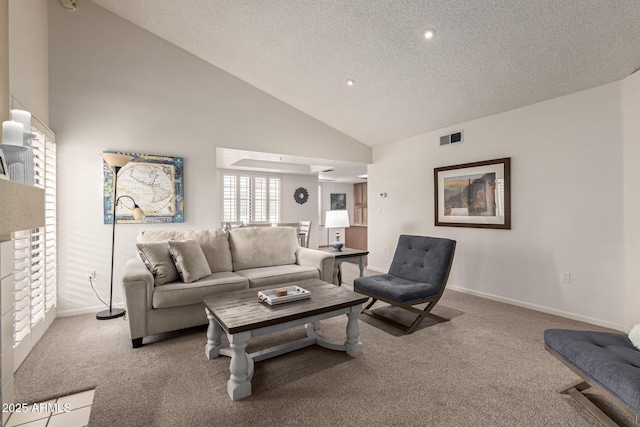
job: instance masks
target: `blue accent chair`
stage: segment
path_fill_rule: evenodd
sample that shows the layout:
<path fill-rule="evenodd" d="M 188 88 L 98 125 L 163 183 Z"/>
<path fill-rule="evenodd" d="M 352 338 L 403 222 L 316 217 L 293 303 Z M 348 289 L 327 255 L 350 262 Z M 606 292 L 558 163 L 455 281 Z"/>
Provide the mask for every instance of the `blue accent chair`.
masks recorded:
<path fill-rule="evenodd" d="M 450 273 L 455 251 L 456 241 L 448 239 L 423 236 L 401 235 L 388 274 L 379 275 L 357 278 L 354 282 L 354 291 L 373 298 L 363 312 L 405 330 L 406 335 L 412 333 L 426 317 L 441 322 L 450 320 L 430 313 L 443 294 Z M 370 310 L 377 300 L 411 311 L 418 316 L 410 326 L 404 325 Z M 428 303 L 425 308 L 421 310 L 412 306 L 424 303 Z"/>

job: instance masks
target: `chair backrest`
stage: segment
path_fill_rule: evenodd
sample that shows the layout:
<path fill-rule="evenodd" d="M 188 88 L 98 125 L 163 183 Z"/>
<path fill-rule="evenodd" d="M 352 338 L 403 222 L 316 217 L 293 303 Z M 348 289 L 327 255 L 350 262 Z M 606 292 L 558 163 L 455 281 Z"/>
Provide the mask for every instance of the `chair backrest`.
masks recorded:
<path fill-rule="evenodd" d="M 451 239 L 408 235 L 401 235 L 388 274 L 416 282 L 427 283 L 440 287 L 441 293 L 447 282 L 455 251 L 456 241 Z"/>
<path fill-rule="evenodd" d="M 221 223 L 221 228 L 224 229 L 229 230 L 233 228 L 243 227 L 244 223 L 241 221 L 224 221 L 222 222 Z"/>
<path fill-rule="evenodd" d="M 299 234 L 304 234 L 304 246 L 308 248 L 309 246 L 309 238 L 311 223 L 311 221 L 299 221 L 298 230 Z"/>

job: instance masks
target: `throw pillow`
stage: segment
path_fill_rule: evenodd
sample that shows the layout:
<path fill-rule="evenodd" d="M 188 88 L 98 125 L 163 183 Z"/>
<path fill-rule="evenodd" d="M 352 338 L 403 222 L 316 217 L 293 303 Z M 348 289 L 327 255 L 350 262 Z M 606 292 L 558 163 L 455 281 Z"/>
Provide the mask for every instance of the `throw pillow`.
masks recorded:
<path fill-rule="evenodd" d="M 158 286 L 173 282 L 179 279 L 179 275 L 174 264 L 169 251 L 169 246 L 165 240 L 160 242 L 137 243 L 136 246 L 141 258 L 147 267 L 154 275 L 155 279 L 154 284 Z"/>
<path fill-rule="evenodd" d="M 212 274 L 210 267 L 202 250 L 202 249 L 196 240 L 169 240 L 168 243 L 170 252 L 179 273 L 185 283 L 191 283 L 208 276 Z"/>
<path fill-rule="evenodd" d="M 156 270 L 154 266 L 149 260 L 144 252 L 138 247 L 137 246 L 137 251 L 140 258 L 143 262 L 144 263 L 146 268 L 155 276 L 156 274 Z"/>
<path fill-rule="evenodd" d="M 640 324 L 636 324 L 631 330 L 629 334 L 629 338 L 632 343 L 636 348 L 640 350 Z"/>

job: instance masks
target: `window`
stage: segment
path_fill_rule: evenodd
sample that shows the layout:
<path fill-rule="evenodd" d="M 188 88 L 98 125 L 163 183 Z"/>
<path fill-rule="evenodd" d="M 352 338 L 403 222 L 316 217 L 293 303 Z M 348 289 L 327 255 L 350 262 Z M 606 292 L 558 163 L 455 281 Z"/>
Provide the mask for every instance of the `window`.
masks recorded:
<path fill-rule="evenodd" d="M 36 229 L 20 231 L 13 234 L 14 250 L 14 366 L 16 370 L 55 318 L 57 278 L 56 239 L 56 154 L 55 134 L 34 118 L 32 131 L 37 137 L 31 141 L 34 163 L 34 186 L 45 189 L 45 226 Z M 16 105 L 15 108 L 23 108 Z"/>
<path fill-rule="evenodd" d="M 322 184 L 318 183 L 318 201 L 317 199 L 318 208 L 317 215 L 318 213 L 318 220 L 317 224 L 319 225 L 323 224 L 322 211 Z"/>
<path fill-rule="evenodd" d="M 280 223 L 281 210 L 280 205 L 281 179 L 275 176 L 240 174 L 236 174 L 225 172 L 223 176 L 223 193 L 222 222 L 265 223 Z"/>

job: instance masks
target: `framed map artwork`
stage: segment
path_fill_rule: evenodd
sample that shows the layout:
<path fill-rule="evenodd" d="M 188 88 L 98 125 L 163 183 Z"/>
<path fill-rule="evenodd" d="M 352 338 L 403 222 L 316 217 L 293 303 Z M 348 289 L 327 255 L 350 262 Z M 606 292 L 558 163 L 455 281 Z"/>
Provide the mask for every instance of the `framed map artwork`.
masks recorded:
<path fill-rule="evenodd" d="M 117 223 L 180 223 L 184 221 L 183 170 L 184 158 L 111 151 L 105 151 L 105 153 L 125 154 L 134 157 L 129 163 L 120 169 L 118 176 L 116 193 L 118 197 L 126 195 L 132 198 L 147 215 L 143 220 L 135 220 L 132 215 L 133 206 L 131 200 L 127 198 L 122 198 L 117 206 L 115 215 Z M 104 224 L 113 224 L 113 208 L 114 198 L 113 186 L 114 180 L 113 169 L 103 160 L 103 173 L 104 177 L 103 194 L 103 210 Z"/>

